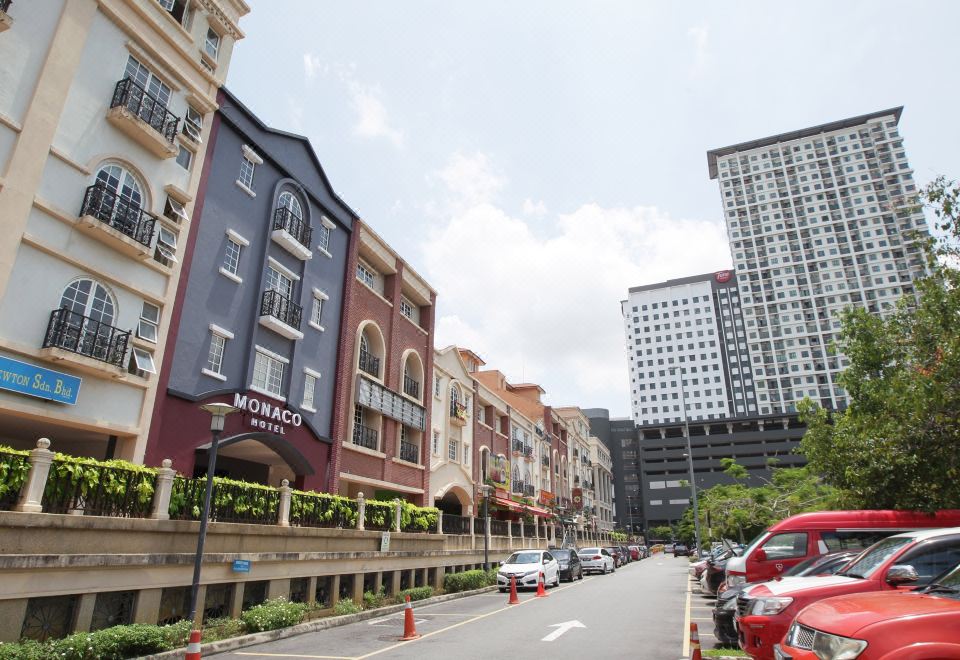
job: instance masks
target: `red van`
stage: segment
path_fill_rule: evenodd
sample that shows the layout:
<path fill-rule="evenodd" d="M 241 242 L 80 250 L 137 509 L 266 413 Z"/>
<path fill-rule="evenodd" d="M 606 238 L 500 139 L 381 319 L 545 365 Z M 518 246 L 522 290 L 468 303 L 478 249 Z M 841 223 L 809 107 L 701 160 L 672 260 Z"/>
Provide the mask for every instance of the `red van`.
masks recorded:
<path fill-rule="evenodd" d="M 765 581 L 778 576 L 786 570 L 812 556 L 840 550 L 865 549 L 877 541 L 897 533 L 921 529 L 960 526 L 960 510 L 944 510 L 931 514 L 921 512 L 888 510 L 858 510 L 854 511 L 828 511 L 807 513 L 791 516 L 772 526 L 755 538 L 739 557 L 731 557 L 726 564 L 726 586 Z"/>

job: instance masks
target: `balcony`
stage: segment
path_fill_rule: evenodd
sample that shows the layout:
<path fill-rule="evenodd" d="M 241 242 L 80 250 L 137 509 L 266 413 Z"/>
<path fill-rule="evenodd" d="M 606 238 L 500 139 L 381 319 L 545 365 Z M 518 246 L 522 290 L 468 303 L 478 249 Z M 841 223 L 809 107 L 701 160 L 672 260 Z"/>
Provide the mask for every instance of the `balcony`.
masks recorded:
<path fill-rule="evenodd" d="M 419 392 L 420 386 L 419 382 L 406 375 L 404 377 L 403 390 L 405 394 L 415 399 L 419 399 Z"/>
<path fill-rule="evenodd" d="M 170 158 L 176 156 L 179 150 L 175 143 L 180 120 L 168 110 L 165 105 L 130 78 L 125 78 L 116 84 L 107 117 L 108 121 L 128 136 L 159 158 Z"/>
<path fill-rule="evenodd" d="M 521 451 L 524 457 L 531 460 L 533 459 L 533 449 L 532 445 L 523 445 Z"/>
<path fill-rule="evenodd" d="M 304 261 L 312 258 L 312 252 L 309 246 L 312 238 L 312 229 L 306 221 L 296 216 L 288 208 L 280 207 L 274 211 L 273 230 L 270 238 L 296 257 Z"/>
<path fill-rule="evenodd" d="M 0 0 L 0 33 L 8 29 L 12 26 L 13 21 L 9 14 L 9 10 L 12 0 Z"/>
<path fill-rule="evenodd" d="M 550 464 L 550 458 L 547 456 L 542 456 L 541 459 L 541 463 L 543 467 L 549 468 Z"/>
<path fill-rule="evenodd" d="M 83 371 L 100 375 L 107 373 L 117 377 L 121 376 L 131 332 L 123 332 L 117 328 L 65 308 L 60 308 L 51 313 L 42 346 L 44 356 L 55 361 L 61 361 Z"/>
<path fill-rule="evenodd" d="M 361 424 L 355 424 L 353 431 L 353 444 L 367 448 L 375 451 L 379 451 L 379 444 L 378 431 L 374 429 Z"/>
<path fill-rule="evenodd" d="M 535 496 L 535 486 L 532 484 L 525 484 L 523 488 L 523 494 L 526 496 L 531 497 Z"/>
<path fill-rule="evenodd" d="M 400 448 L 400 454 L 399 458 L 403 461 L 414 463 L 419 463 L 419 457 L 418 446 L 412 443 L 401 441 Z"/>
<path fill-rule="evenodd" d="M 101 182 L 87 188 L 77 223 L 77 228 L 98 241 L 108 245 L 122 253 L 135 258 L 148 259 L 153 253 L 151 246 L 157 218 L 146 212 L 127 198 L 109 190 Z"/>
<path fill-rule="evenodd" d="M 527 484 L 522 481 L 514 481 L 511 485 L 511 492 L 522 495 L 525 491 Z"/>
<path fill-rule="evenodd" d="M 361 350 L 360 352 L 358 366 L 360 370 L 376 378 L 379 378 L 380 359 L 367 351 Z"/>
<path fill-rule="evenodd" d="M 513 452 L 518 453 L 522 453 L 524 446 L 522 440 L 518 439 L 514 439 L 512 442 L 512 448 Z"/>
<path fill-rule="evenodd" d="M 451 401 L 450 410 L 450 418 L 452 423 L 459 426 L 465 426 L 468 418 L 467 409 L 465 405 L 456 401 Z"/>
<path fill-rule="evenodd" d="M 301 339 L 304 335 L 299 329 L 301 324 L 302 310 L 301 306 L 293 302 L 289 298 L 274 290 L 268 290 L 263 292 L 261 301 L 259 323 L 269 329 L 288 339 Z"/>

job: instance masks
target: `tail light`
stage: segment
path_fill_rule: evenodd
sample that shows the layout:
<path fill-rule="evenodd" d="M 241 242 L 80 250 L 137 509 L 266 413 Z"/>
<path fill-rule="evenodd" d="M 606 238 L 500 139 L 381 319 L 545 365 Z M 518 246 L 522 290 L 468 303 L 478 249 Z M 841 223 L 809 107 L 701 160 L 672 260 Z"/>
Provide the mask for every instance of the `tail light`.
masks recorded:
<path fill-rule="evenodd" d="M 603 558 L 599 555 L 595 555 L 597 556 L 592 557 L 592 560 L 599 560 Z"/>

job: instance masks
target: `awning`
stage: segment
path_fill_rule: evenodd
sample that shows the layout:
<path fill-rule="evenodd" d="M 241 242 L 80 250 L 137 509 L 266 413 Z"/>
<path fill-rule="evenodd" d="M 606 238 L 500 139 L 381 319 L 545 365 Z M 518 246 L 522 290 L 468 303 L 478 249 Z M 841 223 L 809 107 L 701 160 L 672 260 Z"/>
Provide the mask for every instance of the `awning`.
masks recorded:
<path fill-rule="evenodd" d="M 552 512 L 535 506 L 525 505 L 512 500 L 498 497 L 493 497 L 490 503 L 504 507 L 512 511 L 521 512 L 525 510 L 533 515 L 544 517 L 553 517 Z"/>

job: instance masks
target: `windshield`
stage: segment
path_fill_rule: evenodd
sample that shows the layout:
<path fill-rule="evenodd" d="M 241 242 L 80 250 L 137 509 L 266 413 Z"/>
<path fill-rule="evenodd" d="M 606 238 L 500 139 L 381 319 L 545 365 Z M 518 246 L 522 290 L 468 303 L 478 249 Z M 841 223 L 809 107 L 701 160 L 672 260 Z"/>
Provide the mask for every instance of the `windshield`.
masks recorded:
<path fill-rule="evenodd" d="M 904 536 L 888 537 L 878 542 L 865 551 L 855 560 L 837 574 L 857 578 L 867 578 L 881 565 L 901 548 L 914 541 L 914 537 Z"/>
<path fill-rule="evenodd" d="M 538 564 L 540 561 L 541 553 L 537 552 L 519 552 L 511 555 L 505 562 L 507 564 Z"/>
<path fill-rule="evenodd" d="M 751 541 L 743 552 L 741 556 L 749 556 L 752 551 L 762 542 L 769 536 L 769 532 L 765 530 L 759 534 Z"/>
<path fill-rule="evenodd" d="M 938 576 L 933 581 L 925 590 L 938 593 L 936 594 L 958 599 L 960 599 L 960 565 Z"/>
<path fill-rule="evenodd" d="M 579 555 L 592 555 L 599 554 L 600 549 L 595 547 L 593 548 L 584 548 L 579 551 Z"/>
<path fill-rule="evenodd" d="M 565 549 L 555 549 L 550 551 L 554 557 L 559 560 L 567 560 L 572 552 L 571 550 Z"/>

